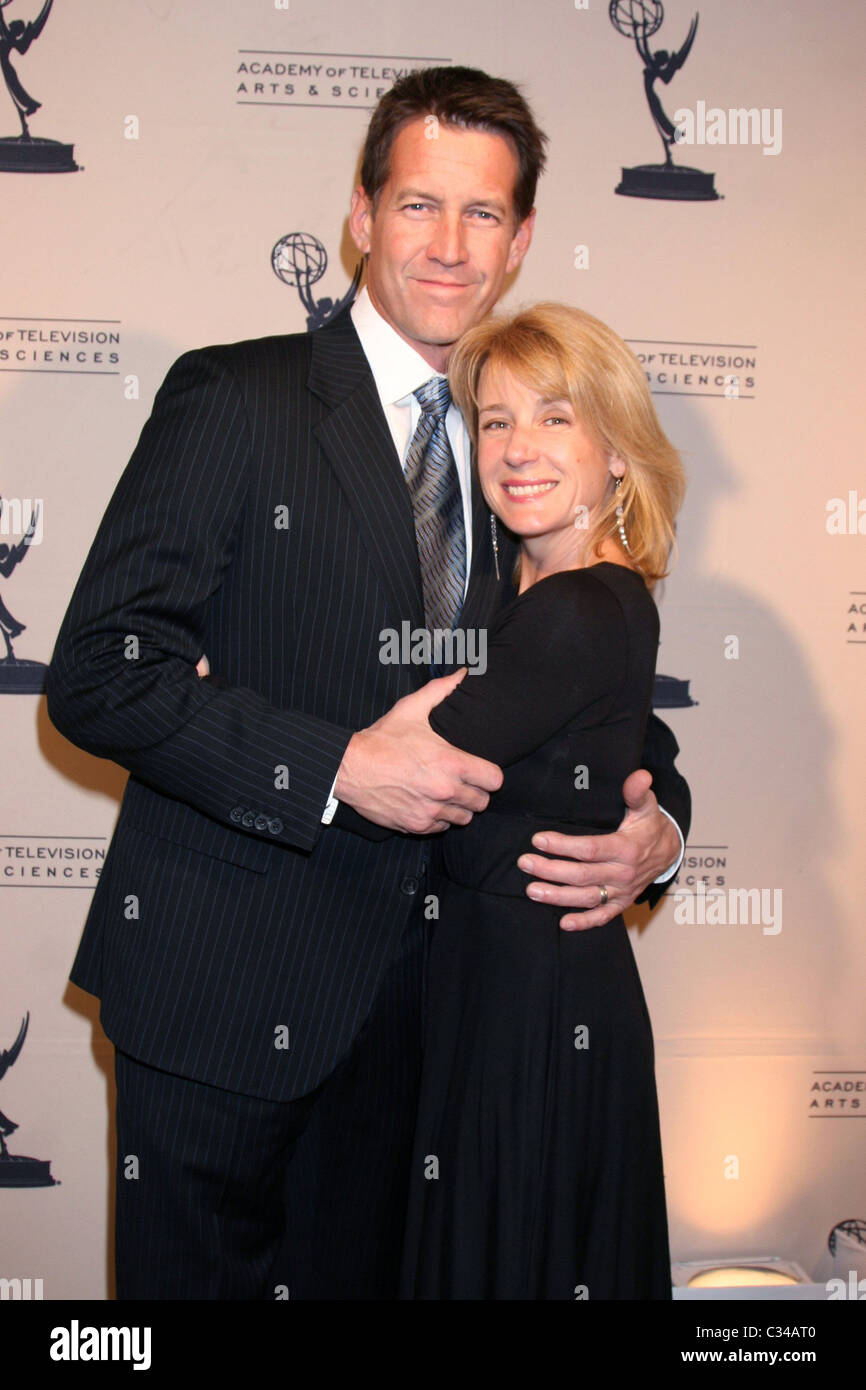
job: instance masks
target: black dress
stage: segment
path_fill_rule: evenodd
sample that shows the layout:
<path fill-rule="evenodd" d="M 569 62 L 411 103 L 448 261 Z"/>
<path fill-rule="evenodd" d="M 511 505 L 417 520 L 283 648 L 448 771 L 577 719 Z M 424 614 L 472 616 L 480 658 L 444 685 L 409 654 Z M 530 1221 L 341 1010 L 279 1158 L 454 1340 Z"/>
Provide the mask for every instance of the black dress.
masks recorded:
<path fill-rule="evenodd" d="M 670 1299 L 671 1281 L 651 1026 L 624 919 L 582 932 L 563 932 L 557 924 L 564 910 L 533 902 L 524 895 L 528 877 L 515 866 L 537 829 L 560 829 L 572 834 L 615 830 L 623 817 L 622 782 L 640 763 L 651 696 L 659 631 L 657 610 L 640 576 L 625 567 L 605 562 L 541 579 L 502 610 L 489 636 L 486 673 L 469 675 L 429 716 L 433 729 L 448 741 L 505 768 L 504 784 L 484 813 L 442 837 L 440 863 L 431 888 L 439 898 L 427 979 L 424 1068 L 411 1173 L 401 1296 L 408 1299 Z"/>

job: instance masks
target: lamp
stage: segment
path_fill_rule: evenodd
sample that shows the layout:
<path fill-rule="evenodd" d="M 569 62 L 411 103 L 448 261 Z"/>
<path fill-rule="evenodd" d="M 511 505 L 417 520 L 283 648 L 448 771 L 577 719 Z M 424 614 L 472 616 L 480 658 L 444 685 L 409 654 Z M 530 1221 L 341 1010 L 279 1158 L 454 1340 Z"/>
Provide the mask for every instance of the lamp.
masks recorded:
<path fill-rule="evenodd" d="M 810 1299 L 827 1299 L 825 1286 L 813 1284 L 805 1271 L 796 1262 L 778 1257 L 764 1255 L 675 1263 L 671 1266 L 674 1300 L 693 1299 Z"/>

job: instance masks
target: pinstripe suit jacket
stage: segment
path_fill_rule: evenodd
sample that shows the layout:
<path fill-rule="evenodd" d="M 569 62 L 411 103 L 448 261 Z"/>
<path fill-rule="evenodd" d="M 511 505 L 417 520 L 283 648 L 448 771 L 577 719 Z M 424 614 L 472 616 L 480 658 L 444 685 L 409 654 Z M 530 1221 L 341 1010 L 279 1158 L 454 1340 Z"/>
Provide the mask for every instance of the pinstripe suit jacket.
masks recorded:
<path fill-rule="evenodd" d="M 425 840 L 380 832 L 343 807 L 335 825 L 321 826 L 322 811 L 349 738 L 427 678 L 424 667 L 380 662 L 381 629 L 424 626 L 422 592 L 410 499 L 367 362 L 348 313 L 316 333 L 256 340 L 189 353 L 173 366 L 105 514 L 59 633 L 47 681 L 48 714 L 61 732 L 87 751 L 116 760 L 132 774 L 71 975 L 75 983 L 100 997 L 102 1027 L 118 1047 L 150 1065 L 243 1093 L 281 1101 L 304 1094 L 326 1077 L 353 1043 L 399 940 L 430 851 Z M 485 536 L 486 511 L 475 483 L 473 562 L 462 624 L 484 627 L 500 593 Z M 687 829 L 688 792 L 672 765 L 677 746 L 667 728 L 654 720 L 646 753 L 664 804 Z M 193 668 L 204 650 L 215 676 L 201 681 Z"/>

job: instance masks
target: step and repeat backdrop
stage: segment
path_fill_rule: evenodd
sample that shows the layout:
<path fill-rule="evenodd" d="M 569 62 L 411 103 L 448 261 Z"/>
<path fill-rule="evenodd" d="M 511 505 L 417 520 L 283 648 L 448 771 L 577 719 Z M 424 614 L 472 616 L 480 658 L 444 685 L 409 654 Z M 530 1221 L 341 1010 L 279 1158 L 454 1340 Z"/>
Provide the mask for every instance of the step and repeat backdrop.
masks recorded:
<path fill-rule="evenodd" d="M 655 1030 L 672 1252 L 675 1260 L 777 1254 L 825 1278 L 827 1234 L 840 1221 L 866 1216 L 865 877 L 866 482 L 862 440 L 863 6 L 730 0 L 686 0 L 544 0 L 505 8 L 496 0 L 358 6 L 346 0 L 88 0 L 7 0 L 0 8 L 0 186 L 4 211 L 0 263 L 0 635 L 3 806 L 0 840 L 0 1277 L 39 1280 L 44 1299 L 111 1296 L 112 1053 L 93 1001 L 66 980 L 118 811 L 126 774 L 73 748 L 49 724 L 41 691 L 55 636 L 98 523 L 170 362 L 190 346 L 303 329 L 324 319 L 347 290 L 357 260 L 345 224 L 365 126 L 377 98 L 407 69 L 435 64 L 472 64 L 520 82 L 550 140 L 533 246 L 504 303 L 557 299 L 589 309 L 626 337 L 645 367 L 665 429 L 682 452 L 690 479 L 675 569 L 663 586 L 657 709 L 677 734 L 695 813 L 682 870 L 656 913 L 633 912 L 631 934 Z"/>

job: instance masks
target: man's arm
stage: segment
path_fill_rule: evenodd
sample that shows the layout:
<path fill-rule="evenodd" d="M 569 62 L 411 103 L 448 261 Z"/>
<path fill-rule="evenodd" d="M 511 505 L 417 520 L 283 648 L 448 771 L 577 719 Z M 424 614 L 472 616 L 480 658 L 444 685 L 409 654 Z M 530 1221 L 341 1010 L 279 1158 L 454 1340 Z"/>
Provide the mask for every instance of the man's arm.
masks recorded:
<path fill-rule="evenodd" d="M 582 930 L 605 923 L 643 897 L 653 905 L 662 894 L 666 884 L 654 882 L 681 854 L 676 825 L 660 811 L 652 790 L 648 772 L 639 769 L 623 783 L 623 794 L 628 810 L 618 830 L 605 835 L 571 837 L 557 832 L 541 832 L 533 836 L 533 845 L 545 855 L 522 855 L 517 865 L 534 879 L 527 886 L 527 893 L 532 899 L 561 907 L 585 909 L 578 914 L 562 917 L 559 924 L 566 930 Z M 606 890 L 607 898 L 602 897 L 601 886 Z"/>
<path fill-rule="evenodd" d="M 573 837 L 550 831 L 533 837 L 533 845 L 545 854 L 522 856 L 518 866 L 533 878 L 526 888 L 529 897 L 563 907 L 586 909 L 560 920 L 566 930 L 579 930 L 603 924 L 639 900 L 654 906 L 665 890 L 672 865 L 678 867 L 691 822 L 691 800 L 688 785 L 673 763 L 680 750 L 671 729 L 654 715 L 649 716 L 643 756 L 645 769 L 634 773 L 624 782 L 623 793 L 628 809 L 618 830 L 608 835 Z M 607 902 L 602 903 L 601 885 L 606 886 Z M 663 803 L 667 816 L 658 809 Z M 665 882 L 656 881 L 665 874 Z"/>
<path fill-rule="evenodd" d="M 204 648 L 208 605 L 234 559 L 245 517 L 249 486 L 250 434 L 244 402 L 233 372 L 221 353 L 208 350 L 183 356 L 168 374 L 138 445 L 108 507 L 58 635 L 46 687 L 49 715 L 60 732 L 92 754 L 113 759 L 150 786 L 199 810 L 230 828 L 283 844 L 311 850 L 323 830 L 321 819 L 328 793 L 355 733 L 301 711 L 281 709 L 250 689 L 231 685 L 219 675 L 199 679 L 195 665 Z M 425 794 L 415 767 L 404 768 L 407 793 Z M 462 787 L 448 780 L 446 800 L 460 806 Z"/>
<path fill-rule="evenodd" d="M 49 716 L 61 733 L 93 754 L 113 759 L 151 787 L 190 805 L 237 831 L 308 849 L 315 843 L 327 791 L 352 732 L 297 711 L 281 710 L 251 690 L 196 676 L 194 664 L 203 649 L 208 603 L 221 586 L 239 543 L 248 498 L 250 441 L 245 406 L 233 372 L 221 354 L 208 350 L 183 356 L 168 373 L 139 442 L 107 508 L 58 635 L 46 685 Z M 280 786 L 279 766 L 287 768 L 288 787 Z"/>
<path fill-rule="evenodd" d="M 426 721 L 431 707 L 447 696 L 465 674 L 465 670 L 431 682 L 397 702 L 376 724 L 351 736 L 332 789 L 332 796 L 338 785 L 344 798 L 352 797 L 356 805 L 340 799 L 332 816 L 323 816 L 323 824 L 332 824 L 377 842 L 401 832 L 426 834 L 470 821 L 473 812 L 485 809 L 491 792 L 498 789 L 502 781 L 501 771 L 495 765 L 468 755 L 431 733 Z M 211 674 L 206 654 L 195 667 L 200 678 Z M 454 788 L 445 780 L 451 772 L 455 780 Z M 448 812 L 441 796 L 451 796 Z M 439 791 L 439 800 L 430 792 Z"/>
<path fill-rule="evenodd" d="M 466 673 L 466 667 L 457 673 L 427 682 L 423 688 L 401 699 L 375 724 L 355 734 L 347 747 L 336 781 L 334 796 L 371 822 L 407 833 L 426 835 L 447 829 L 450 824 L 465 825 L 488 804 L 489 794 L 502 786 L 502 771 L 496 764 L 456 748 L 434 732 L 428 724 L 428 714 L 459 685 Z"/>
<path fill-rule="evenodd" d="M 691 815 L 691 799 L 688 784 L 676 768 L 675 761 L 679 753 L 679 748 L 672 730 L 652 712 L 648 721 L 641 767 L 649 771 L 652 778 L 653 789 L 659 805 L 676 823 L 682 837 L 682 845 L 677 841 L 670 863 L 678 862 L 690 827 Z"/>

